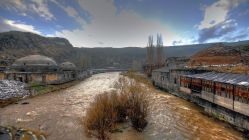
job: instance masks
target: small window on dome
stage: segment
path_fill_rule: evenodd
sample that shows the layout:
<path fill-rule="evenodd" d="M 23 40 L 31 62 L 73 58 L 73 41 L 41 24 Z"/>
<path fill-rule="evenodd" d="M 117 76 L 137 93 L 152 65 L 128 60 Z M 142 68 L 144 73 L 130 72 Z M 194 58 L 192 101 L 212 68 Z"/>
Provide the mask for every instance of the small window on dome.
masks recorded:
<path fill-rule="evenodd" d="M 23 63 L 23 65 L 26 65 L 26 63 Z"/>

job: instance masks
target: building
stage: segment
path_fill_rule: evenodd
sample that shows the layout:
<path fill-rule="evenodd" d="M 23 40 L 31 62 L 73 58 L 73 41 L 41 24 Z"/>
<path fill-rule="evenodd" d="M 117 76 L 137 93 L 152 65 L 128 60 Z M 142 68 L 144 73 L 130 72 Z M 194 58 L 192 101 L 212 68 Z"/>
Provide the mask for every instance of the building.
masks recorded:
<path fill-rule="evenodd" d="M 152 71 L 152 78 L 151 76 L 154 85 L 160 87 L 161 87 L 167 90 L 173 90 L 179 88 L 180 82 L 180 75 L 188 74 L 192 74 L 201 73 L 205 72 L 205 70 L 199 69 L 192 69 L 187 67 L 187 65 L 189 58 L 183 57 L 172 57 L 167 59 L 166 58 L 165 67 L 158 69 Z"/>
<path fill-rule="evenodd" d="M 185 75 L 181 76 L 181 87 L 180 91 L 184 93 L 191 94 L 196 94 L 200 96 L 203 99 L 213 103 L 242 114 L 249 116 L 249 75 L 245 74 L 220 73 L 214 72 L 208 72 L 208 73 L 189 75 Z"/>
<path fill-rule="evenodd" d="M 11 66 L 7 67 L 4 71 L 0 72 L 0 79 L 2 76 L 2 79 L 16 80 L 27 83 L 46 84 L 59 84 L 67 82 L 78 79 L 87 77 L 89 73 L 85 70 L 78 70 L 76 66 L 73 63 L 69 62 L 65 62 L 59 65 L 51 58 L 45 56 L 39 55 L 30 55 L 16 60 Z"/>
<path fill-rule="evenodd" d="M 180 64 L 169 61 L 164 68 L 153 70 L 152 75 L 152 81 L 155 86 L 167 91 L 172 94 L 192 102 L 202 107 L 205 112 L 244 130 L 249 131 L 249 75 L 245 74 L 222 73 L 203 69 L 185 67 L 184 64 Z"/>

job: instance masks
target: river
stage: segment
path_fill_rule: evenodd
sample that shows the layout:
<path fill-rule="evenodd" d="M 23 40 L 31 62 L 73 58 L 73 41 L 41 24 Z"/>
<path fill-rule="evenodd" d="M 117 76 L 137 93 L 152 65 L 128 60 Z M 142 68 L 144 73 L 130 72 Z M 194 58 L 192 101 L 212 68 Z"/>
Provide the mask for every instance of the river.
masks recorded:
<path fill-rule="evenodd" d="M 93 101 L 95 95 L 114 89 L 114 84 L 120 77 L 119 73 L 115 72 L 111 73 L 106 73 L 94 75 L 76 85 L 64 90 L 42 95 L 21 101 L 17 104 L 10 105 L 0 109 L 0 125 L 5 126 L 12 126 L 25 128 L 45 132 L 47 135 L 48 140 L 79 140 L 94 139 L 85 136 L 81 121 L 82 117 L 84 116 L 89 103 Z M 112 139 L 124 140 L 141 139 L 155 140 L 162 139 L 178 139 L 176 140 L 187 139 L 207 140 L 214 139 L 220 140 L 231 139 L 243 139 L 242 134 L 232 128 L 227 124 L 216 120 L 203 114 L 202 109 L 191 103 L 167 93 L 154 89 L 150 89 L 150 105 L 148 117 L 149 124 L 142 133 L 138 133 L 127 124 L 123 125 L 125 128 L 123 133 L 116 133 L 111 135 Z M 30 104 L 20 104 L 27 101 Z"/>

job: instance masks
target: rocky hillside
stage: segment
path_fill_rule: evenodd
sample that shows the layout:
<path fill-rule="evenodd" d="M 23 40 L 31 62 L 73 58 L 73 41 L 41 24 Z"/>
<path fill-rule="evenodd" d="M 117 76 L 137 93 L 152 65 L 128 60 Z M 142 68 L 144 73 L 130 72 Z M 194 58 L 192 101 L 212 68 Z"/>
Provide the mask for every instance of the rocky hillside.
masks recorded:
<path fill-rule="evenodd" d="M 39 35 L 31 33 L 25 32 L 12 31 L 10 32 L 0 33 L 0 56 L 3 58 L 12 58 L 14 59 L 25 56 L 29 54 L 41 54 L 46 55 L 52 57 L 57 60 L 62 61 L 64 60 L 62 59 L 69 59 L 74 51 L 75 50 L 68 40 L 67 40 L 63 38 L 53 38 L 43 37 Z"/>
<path fill-rule="evenodd" d="M 192 66 L 196 66 L 203 65 L 201 66 L 214 65 L 234 65 L 241 64 L 248 65 L 249 55 L 249 41 L 241 41 L 243 42 L 229 43 L 221 43 L 213 44 L 213 46 L 202 50 L 191 57 L 191 59 L 189 63 Z"/>

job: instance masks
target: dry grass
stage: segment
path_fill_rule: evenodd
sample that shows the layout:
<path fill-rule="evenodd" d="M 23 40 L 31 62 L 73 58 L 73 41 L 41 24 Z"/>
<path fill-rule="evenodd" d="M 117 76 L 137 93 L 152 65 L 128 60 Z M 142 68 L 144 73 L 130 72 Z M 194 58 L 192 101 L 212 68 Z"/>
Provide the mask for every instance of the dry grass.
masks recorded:
<path fill-rule="evenodd" d="M 249 67 L 244 65 L 238 65 L 240 66 L 233 67 L 229 69 L 230 72 L 244 74 L 242 73 L 246 74 L 249 74 Z"/>
<path fill-rule="evenodd" d="M 129 91 L 128 106 L 127 105 L 128 111 L 128 115 L 134 128 L 138 131 L 140 132 L 146 127 L 147 123 L 146 118 L 148 110 L 148 105 L 147 96 L 144 92 L 140 92 L 143 91 L 143 90 L 141 86 L 137 84 L 132 84 L 130 87 Z"/>
<path fill-rule="evenodd" d="M 108 139 L 107 131 L 111 130 L 111 129 L 114 125 L 115 120 L 114 103 L 111 102 L 113 101 L 110 97 L 108 93 L 104 93 L 104 94 L 97 95 L 95 98 L 95 101 L 89 106 L 92 106 L 88 109 L 86 117 L 84 118 L 84 122 L 85 130 L 87 130 L 87 133 L 91 135 L 95 136 L 99 139 L 103 140 Z M 97 133 L 93 133 L 96 129 Z"/>
<path fill-rule="evenodd" d="M 147 86 L 149 87 L 153 87 L 153 85 L 149 79 L 148 80 L 147 76 L 144 75 L 136 72 L 134 71 L 129 70 L 128 72 L 122 73 L 122 75 L 126 76 L 131 79 L 132 79 L 136 82 Z"/>
<path fill-rule="evenodd" d="M 94 102 L 90 106 L 90 107 L 87 111 L 86 115 L 83 119 L 83 122 L 85 129 L 90 136 L 94 136 L 101 140 L 105 140 L 109 138 L 108 134 L 115 129 L 117 123 L 125 122 L 130 121 L 132 125 L 136 130 L 140 132 L 146 127 L 147 123 L 146 119 L 148 108 L 148 104 L 147 97 L 143 89 L 143 88 L 139 82 L 132 81 L 128 81 L 128 80 L 124 78 L 120 78 L 115 86 L 118 90 L 101 94 L 96 96 Z"/>
<path fill-rule="evenodd" d="M 212 70 L 218 72 L 232 73 L 245 74 L 249 74 L 249 66 L 244 65 L 240 64 L 239 65 L 233 66 L 219 66 L 221 67 L 214 66 L 206 68 L 208 70 Z"/>

